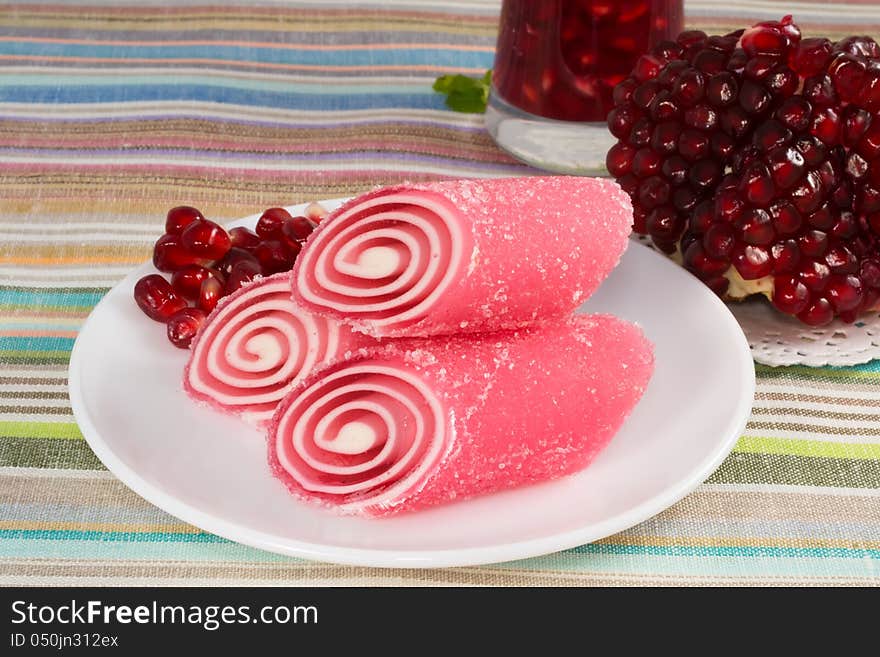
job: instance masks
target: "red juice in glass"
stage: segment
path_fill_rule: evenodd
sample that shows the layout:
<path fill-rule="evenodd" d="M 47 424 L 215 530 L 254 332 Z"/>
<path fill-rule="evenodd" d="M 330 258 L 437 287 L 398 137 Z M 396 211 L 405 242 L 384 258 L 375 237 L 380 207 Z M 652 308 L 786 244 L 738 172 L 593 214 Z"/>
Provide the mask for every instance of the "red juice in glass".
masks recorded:
<path fill-rule="evenodd" d="M 672 38 L 683 30 L 682 0 L 504 0 L 493 73 L 493 86 L 487 116 L 487 126 L 499 145 L 521 159 L 543 168 L 585 174 L 602 166 L 606 150 L 614 142 L 603 125 L 612 104 L 612 88 L 630 73 L 638 57 L 658 42 Z"/>

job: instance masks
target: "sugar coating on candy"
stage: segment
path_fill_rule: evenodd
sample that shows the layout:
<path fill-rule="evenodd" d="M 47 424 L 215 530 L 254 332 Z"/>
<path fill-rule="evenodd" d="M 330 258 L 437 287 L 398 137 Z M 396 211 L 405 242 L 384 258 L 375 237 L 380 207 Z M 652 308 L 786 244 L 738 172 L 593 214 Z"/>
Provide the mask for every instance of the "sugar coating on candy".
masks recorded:
<path fill-rule="evenodd" d="M 237 415 L 249 423 L 260 425 L 271 419 L 277 405 L 286 392 L 320 365 L 324 365 L 362 345 L 374 345 L 376 341 L 324 317 L 308 312 L 292 301 L 289 272 L 266 277 L 259 277 L 220 302 L 197 335 L 184 374 L 184 389 L 194 398 L 225 412 Z"/>
<path fill-rule="evenodd" d="M 553 176 L 482 180 L 459 180 L 383 188 L 358 197 L 330 214 L 310 236 L 293 269 L 294 298 L 309 310 L 346 322 L 359 331 L 376 336 L 420 336 L 521 328 L 534 320 L 566 316 L 591 294 L 613 269 L 626 247 L 633 217 L 630 197 L 615 183 L 606 179 Z"/>
<path fill-rule="evenodd" d="M 577 315 L 571 318 L 540 323 L 514 332 L 396 340 L 356 350 L 348 359 L 322 368 L 293 389 L 279 405 L 268 431 L 269 459 L 273 471 L 296 496 L 348 514 L 379 516 L 410 511 L 563 476 L 583 469 L 607 445 L 644 392 L 653 371 L 653 348 L 638 327 L 609 315 Z"/>

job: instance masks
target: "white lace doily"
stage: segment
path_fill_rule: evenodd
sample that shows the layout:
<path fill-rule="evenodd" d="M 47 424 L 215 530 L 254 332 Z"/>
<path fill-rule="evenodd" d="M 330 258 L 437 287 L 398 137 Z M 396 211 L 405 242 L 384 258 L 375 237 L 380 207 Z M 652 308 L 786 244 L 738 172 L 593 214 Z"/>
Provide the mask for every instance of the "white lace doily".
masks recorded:
<path fill-rule="evenodd" d="M 861 364 L 880 357 L 880 311 L 873 311 L 862 316 L 853 325 L 837 320 L 826 326 L 809 327 L 790 317 L 777 312 L 765 298 L 756 296 L 741 302 L 728 302 L 727 305 L 741 326 L 750 346 L 754 360 L 762 364 L 772 366 L 804 365 L 809 366 L 847 366 Z M 640 243 L 652 247 L 649 238 L 633 235 L 634 239 Z"/>

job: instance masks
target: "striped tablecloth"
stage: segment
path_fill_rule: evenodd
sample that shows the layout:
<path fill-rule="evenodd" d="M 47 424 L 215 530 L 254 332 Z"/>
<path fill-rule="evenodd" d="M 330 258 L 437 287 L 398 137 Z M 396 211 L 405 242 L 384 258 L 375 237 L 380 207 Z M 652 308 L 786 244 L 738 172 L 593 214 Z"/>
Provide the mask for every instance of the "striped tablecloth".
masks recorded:
<path fill-rule="evenodd" d="M 65 379 L 68 358 L 76 333 L 92 307 L 129 269 L 147 258 L 167 207 L 193 203 L 214 218 L 229 220 L 274 205 L 341 196 L 399 180 L 530 173 L 498 150 L 483 131 L 481 117 L 448 112 L 430 87 L 434 76 L 444 72 L 480 73 L 492 64 L 498 1 L 340 0 L 219 2 L 156 0 L 122 2 L 51 0 L 22 3 L 8 0 L 0 5 L 0 582 L 7 584 L 700 584 L 880 584 L 880 361 L 856 368 L 757 368 L 757 397 L 747 431 L 723 466 L 693 494 L 652 520 L 597 543 L 535 559 L 486 567 L 420 571 L 366 569 L 305 562 L 243 547 L 179 522 L 129 491 L 105 470 L 84 442 L 71 414 Z M 838 36 L 854 32 L 879 34 L 880 8 L 864 0 L 823 1 L 793 7 L 806 32 Z M 714 31 L 787 12 L 788 2 L 689 2 L 688 23 Z"/>

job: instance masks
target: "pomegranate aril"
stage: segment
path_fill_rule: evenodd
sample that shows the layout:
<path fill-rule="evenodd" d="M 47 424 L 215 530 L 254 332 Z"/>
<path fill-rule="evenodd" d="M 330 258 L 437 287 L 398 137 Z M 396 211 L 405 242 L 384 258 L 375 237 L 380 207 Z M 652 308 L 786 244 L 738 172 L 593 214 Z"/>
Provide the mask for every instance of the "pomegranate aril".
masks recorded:
<path fill-rule="evenodd" d="M 173 314 L 186 307 L 186 301 L 176 293 L 169 282 L 159 274 L 152 274 L 143 277 L 137 281 L 134 288 L 133 295 L 137 304 L 146 315 L 156 321 L 165 323 Z"/>
<path fill-rule="evenodd" d="M 612 176 L 619 177 L 630 171 L 635 153 L 636 149 L 627 144 L 619 142 L 610 148 L 606 156 L 606 167 Z"/>
<path fill-rule="evenodd" d="M 736 241 L 733 229 L 728 224 L 716 223 L 711 226 L 706 232 L 703 238 L 703 245 L 708 255 L 715 258 L 729 258 L 733 250 Z"/>
<path fill-rule="evenodd" d="M 292 254 L 285 244 L 279 240 L 264 240 L 256 249 L 254 254 L 259 262 L 263 272 L 268 275 L 291 269 L 296 254 Z"/>
<path fill-rule="evenodd" d="M 205 312 L 197 308 L 184 308 L 176 313 L 168 320 L 167 327 L 167 337 L 176 347 L 184 349 L 189 348 L 206 318 Z"/>
<path fill-rule="evenodd" d="M 743 213 L 738 221 L 738 225 L 740 229 L 740 236 L 743 242 L 753 245 L 766 246 L 770 245 L 773 241 L 775 237 L 775 233 L 769 213 L 761 208 L 753 208 Z"/>
<path fill-rule="evenodd" d="M 199 308 L 206 313 L 210 313 L 216 306 L 220 299 L 225 293 L 225 283 L 220 277 L 212 276 L 207 278 L 202 282 L 197 303 Z"/>
<path fill-rule="evenodd" d="M 658 154 L 667 154 L 672 153 L 676 150 L 680 134 L 682 129 L 679 123 L 675 122 L 665 122 L 657 125 L 652 134 L 650 142 L 651 148 Z M 616 147 L 632 148 L 621 143 L 617 143 L 609 152 L 609 157 Z M 616 156 L 618 159 L 622 159 L 627 153 Z"/>
<path fill-rule="evenodd" d="M 619 139 L 628 139 L 633 128 L 636 122 L 639 118 L 639 112 L 634 106 L 627 104 L 615 108 L 609 113 L 607 121 L 610 133 Z"/>
<path fill-rule="evenodd" d="M 798 319 L 807 325 L 816 326 L 821 326 L 830 323 L 834 317 L 834 310 L 830 303 L 827 299 L 820 297 L 808 305 L 806 309 L 797 314 Z"/>
<path fill-rule="evenodd" d="M 785 126 L 791 130 L 799 133 L 809 127 L 812 110 L 812 106 L 806 99 L 801 96 L 793 96 L 786 99 L 775 112 L 775 117 Z"/>
<path fill-rule="evenodd" d="M 231 294 L 254 279 L 262 274 L 262 270 L 260 266 L 256 261 L 240 260 L 232 267 L 226 279 L 225 288 L 225 294 Z"/>
<path fill-rule="evenodd" d="M 234 266 L 243 261 L 249 262 L 259 267 L 259 262 L 256 256 L 252 253 L 236 247 L 232 247 L 223 259 L 216 264 L 216 269 L 225 276 L 229 276 Z"/>
<path fill-rule="evenodd" d="M 688 69 L 678 77 L 673 87 L 672 96 L 679 101 L 682 106 L 689 107 L 694 105 L 701 100 L 705 92 L 706 76 L 702 73 L 693 69 Z"/>
<path fill-rule="evenodd" d="M 729 268 L 730 264 L 729 260 L 713 258 L 707 254 L 701 242 L 699 241 L 693 241 L 685 250 L 683 259 L 686 267 L 691 271 L 695 273 L 702 278 L 713 278 L 722 274 Z"/>
<path fill-rule="evenodd" d="M 801 264 L 798 271 L 798 278 L 811 290 L 815 292 L 819 292 L 825 289 L 831 274 L 829 268 L 823 263 L 814 260 L 810 260 Z"/>
<path fill-rule="evenodd" d="M 833 244 L 827 251 L 824 258 L 825 262 L 833 273 L 838 274 L 853 274 L 857 272 L 858 268 L 858 260 L 854 254 L 840 244 Z"/>
<path fill-rule="evenodd" d="M 236 227 L 229 230 L 229 236 L 232 247 L 236 247 L 247 251 L 251 251 L 257 247 L 262 239 L 254 232 L 245 227 Z"/>
<path fill-rule="evenodd" d="M 659 176 L 653 176 L 644 180 L 639 188 L 638 197 L 641 206 L 648 210 L 664 204 L 668 201 L 670 190 L 669 184 L 665 180 Z"/>
<path fill-rule="evenodd" d="M 180 244 L 191 253 L 212 260 L 220 259 L 227 253 L 231 246 L 230 237 L 223 228 L 214 222 L 204 219 L 199 219 L 189 224 L 180 234 Z"/>
<path fill-rule="evenodd" d="M 759 84 L 750 80 L 745 80 L 740 88 L 739 99 L 739 104 L 748 114 L 755 115 L 760 115 L 766 112 L 770 105 L 771 97 L 769 93 Z"/>
<path fill-rule="evenodd" d="M 635 153 L 631 167 L 632 172 L 637 176 L 642 178 L 655 175 L 659 172 L 661 164 L 661 156 L 654 151 L 648 148 L 644 148 L 639 150 Z"/>
<path fill-rule="evenodd" d="M 801 235 L 798 239 L 798 244 L 803 254 L 809 257 L 817 258 L 823 256 L 827 250 L 828 246 L 828 239 L 827 234 L 821 231 L 811 230 Z"/>
<path fill-rule="evenodd" d="M 810 301 L 810 293 L 806 286 L 794 276 L 778 276 L 774 281 L 774 286 L 772 296 L 772 302 L 775 307 L 782 312 L 788 314 L 795 315 L 806 309 Z"/>
<path fill-rule="evenodd" d="M 855 308 L 861 303 L 863 296 L 862 284 L 860 279 L 853 275 L 846 275 L 832 274 L 825 290 L 825 294 L 835 311 L 839 313 L 851 310 Z"/>
<path fill-rule="evenodd" d="M 773 263 L 770 254 L 766 248 L 759 246 L 739 244 L 735 247 L 731 260 L 743 279 L 748 280 L 756 280 L 772 273 Z"/>
<path fill-rule="evenodd" d="M 801 215 L 791 202 L 786 199 L 781 199 L 770 204 L 768 208 L 776 232 L 781 235 L 790 235 L 798 232 L 803 224 L 803 219 Z"/>
<path fill-rule="evenodd" d="M 686 160 L 690 162 L 695 162 L 704 158 L 709 153 L 710 139 L 705 134 L 693 129 L 684 129 L 679 137 L 678 146 L 680 155 Z"/>
<path fill-rule="evenodd" d="M 185 227 L 194 221 L 204 218 L 201 212 L 196 208 L 189 206 L 178 206 L 169 210 L 166 216 L 165 233 L 175 235 L 179 234 Z"/>
<path fill-rule="evenodd" d="M 791 64 L 793 69 L 804 78 L 820 74 L 825 68 L 832 54 L 833 44 L 828 38 L 810 38 L 801 40 L 797 48 L 791 56 Z"/>
<path fill-rule="evenodd" d="M 648 215 L 647 222 L 647 229 L 651 236 L 659 242 L 668 244 L 673 243 L 679 238 L 683 228 L 683 221 L 675 210 L 668 206 L 662 206 L 655 209 Z"/>
<path fill-rule="evenodd" d="M 715 107 L 722 108 L 732 104 L 737 101 L 739 90 L 739 85 L 734 75 L 729 72 L 722 72 L 710 77 L 707 84 L 706 93 L 707 100 Z"/>
<path fill-rule="evenodd" d="M 257 222 L 255 231 L 262 239 L 277 239 L 280 235 L 281 227 L 284 222 L 292 218 L 288 211 L 282 208 L 269 208 L 263 212 Z"/>
<path fill-rule="evenodd" d="M 794 272 L 800 260 L 800 253 L 797 244 L 794 240 L 787 240 L 784 242 L 778 242 L 771 247 L 771 255 L 773 259 L 773 274 L 776 275 Z"/>
<path fill-rule="evenodd" d="M 153 254 L 153 264 L 159 270 L 165 272 L 173 272 L 189 265 L 196 265 L 207 266 L 212 262 L 212 258 L 207 258 L 191 252 L 180 243 L 181 236 L 177 235 L 165 234 L 155 243 Z"/>
<path fill-rule="evenodd" d="M 203 281 L 212 275 L 212 271 L 208 268 L 197 265 L 189 265 L 171 274 L 171 285 L 176 292 L 185 299 L 192 301 L 196 301 Z"/>

